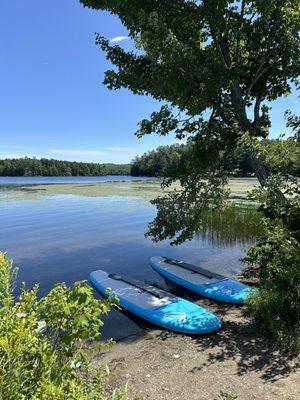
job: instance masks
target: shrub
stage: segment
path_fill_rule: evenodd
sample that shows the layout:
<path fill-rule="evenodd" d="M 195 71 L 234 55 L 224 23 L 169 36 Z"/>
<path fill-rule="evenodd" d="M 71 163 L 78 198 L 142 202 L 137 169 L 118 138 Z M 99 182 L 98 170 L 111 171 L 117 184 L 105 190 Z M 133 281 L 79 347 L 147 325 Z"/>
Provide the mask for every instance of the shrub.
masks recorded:
<path fill-rule="evenodd" d="M 264 331 L 272 336 L 285 348 L 298 353 L 300 349 L 300 228 L 300 190 L 299 181 L 291 176 L 284 176 L 279 174 L 270 177 L 263 188 L 254 190 L 251 196 L 260 203 L 259 209 L 265 216 L 264 222 L 266 227 L 263 239 L 258 245 L 251 247 L 245 260 L 252 265 L 258 266 L 260 272 L 259 281 L 259 287 L 257 293 L 248 300 L 248 305 L 252 313 L 256 317 Z M 278 188 L 285 195 L 285 199 L 278 200 Z"/>
<path fill-rule="evenodd" d="M 99 330 L 103 324 L 102 319 L 103 315 L 108 313 L 111 305 L 115 303 L 115 299 L 103 300 L 95 299 L 91 288 L 83 282 L 76 282 L 72 288 L 68 288 L 65 284 L 57 284 L 45 297 L 38 299 L 38 288 L 37 284 L 30 290 L 23 285 L 19 296 L 15 297 L 13 293 L 17 270 L 4 253 L 0 253 L 0 399 L 7 400 L 104 400 L 112 399 L 117 400 L 125 399 L 125 389 L 116 389 L 111 396 L 105 395 L 108 371 L 105 373 L 100 371 L 92 376 L 89 370 L 89 362 L 85 346 L 86 339 L 97 339 L 100 335 Z"/>
<path fill-rule="evenodd" d="M 249 264 L 260 266 L 260 273 L 259 288 L 257 293 L 248 299 L 248 305 L 252 313 L 258 320 L 265 333 L 269 333 L 275 340 L 288 350 L 300 352 L 300 252 L 299 243 L 290 230 L 289 231 L 280 220 L 271 221 L 267 219 L 265 220 L 266 232 L 264 240 L 256 246 L 250 248 L 247 255 L 246 260 Z"/>

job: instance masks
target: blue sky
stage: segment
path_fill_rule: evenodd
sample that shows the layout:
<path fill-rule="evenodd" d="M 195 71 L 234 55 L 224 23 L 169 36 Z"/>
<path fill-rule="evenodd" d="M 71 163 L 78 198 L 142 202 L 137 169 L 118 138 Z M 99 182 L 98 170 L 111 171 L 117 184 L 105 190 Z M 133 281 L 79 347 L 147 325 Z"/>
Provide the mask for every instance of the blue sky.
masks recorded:
<path fill-rule="evenodd" d="M 160 138 L 153 134 L 138 140 L 134 135 L 139 120 L 148 116 L 151 112 L 159 107 L 158 103 L 148 97 L 135 96 L 126 90 L 110 92 L 102 83 L 104 71 L 110 67 L 103 53 L 94 43 L 94 33 L 98 32 L 110 39 L 118 37 L 126 36 L 126 31 L 117 18 L 106 13 L 98 12 L 82 7 L 77 0 L 12 0 L 0 3 L 1 22 L 0 29 L 0 86 L 1 90 L 0 101 L 1 116 L 0 121 L 0 158 L 25 156 L 50 157 L 59 159 L 104 162 L 128 162 L 136 155 L 158 146 L 174 142 L 174 137 Z M 273 104 L 272 116 L 273 126 L 271 134 L 273 138 L 285 130 L 283 115 L 285 109 L 289 108 L 295 110 L 300 103 L 294 94 L 286 99 L 280 99 Z M 131 48 L 130 40 L 119 41 L 126 48 Z"/>

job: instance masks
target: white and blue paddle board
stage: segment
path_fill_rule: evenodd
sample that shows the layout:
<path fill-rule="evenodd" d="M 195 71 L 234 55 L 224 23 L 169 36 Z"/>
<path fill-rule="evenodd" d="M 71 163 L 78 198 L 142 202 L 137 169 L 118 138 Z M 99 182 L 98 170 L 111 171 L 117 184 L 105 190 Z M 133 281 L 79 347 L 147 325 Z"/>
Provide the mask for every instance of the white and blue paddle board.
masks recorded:
<path fill-rule="evenodd" d="M 252 288 L 237 281 L 193 265 L 185 263 L 186 262 L 165 257 L 151 257 L 151 267 L 164 277 L 175 283 L 203 296 L 219 301 L 228 303 L 243 304 L 248 295 L 253 292 Z"/>
<path fill-rule="evenodd" d="M 92 284 L 102 295 L 107 296 L 115 295 L 119 299 L 119 303 L 121 307 L 142 318 L 152 323 L 171 330 L 189 334 L 204 334 L 216 331 L 221 327 L 221 322 L 219 318 L 211 312 L 193 303 L 150 285 L 130 278 L 126 278 L 116 274 L 110 274 L 102 270 L 98 270 L 90 273 L 90 279 Z M 108 295 L 107 289 L 111 290 Z"/>

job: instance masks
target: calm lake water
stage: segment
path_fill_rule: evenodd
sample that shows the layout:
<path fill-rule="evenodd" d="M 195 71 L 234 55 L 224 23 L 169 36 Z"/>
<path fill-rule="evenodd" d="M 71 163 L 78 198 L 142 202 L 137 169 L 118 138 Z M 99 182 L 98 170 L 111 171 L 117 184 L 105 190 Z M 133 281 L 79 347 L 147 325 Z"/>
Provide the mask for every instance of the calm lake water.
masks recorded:
<path fill-rule="evenodd" d="M 0 177 L 0 185 L 11 184 L 24 185 L 43 184 L 66 183 L 93 183 L 115 181 L 115 182 L 126 181 L 136 181 L 147 180 L 150 178 L 144 177 L 120 176 L 110 175 L 105 176 L 71 176 L 51 177 L 47 176 L 21 177 Z"/>
<path fill-rule="evenodd" d="M 77 280 L 88 279 L 90 272 L 96 269 L 119 273 L 159 285 L 170 290 L 178 289 L 166 282 L 149 267 L 149 258 L 154 255 L 163 255 L 183 259 L 231 276 L 243 269 L 240 259 L 244 254 L 241 248 L 254 240 L 243 231 L 232 236 L 231 228 L 220 233 L 211 229 L 201 233 L 195 239 L 177 247 L 171 247 L 167 241 L 155 243 L 143 236 L 147 225 L 155 216 L 155 209 L 148 201 L 159 193 L 159 183 L 154 180 L 115 177 L 11 178 L 0 178 L 0 210 L 1 226 L 0 249 L 7 252 L 19 268 L 19 282 L 24 281 L 29 286 L 39 282 L 41 295 L 46 293 L 54 283 L 65 281 L 68 285 Z M 104 338 L 113 336 L 117 340 L 140 331 L 144 326 L 142 321 L 128 314 L 115 310 L 107 317 L 103 333 Z"/>

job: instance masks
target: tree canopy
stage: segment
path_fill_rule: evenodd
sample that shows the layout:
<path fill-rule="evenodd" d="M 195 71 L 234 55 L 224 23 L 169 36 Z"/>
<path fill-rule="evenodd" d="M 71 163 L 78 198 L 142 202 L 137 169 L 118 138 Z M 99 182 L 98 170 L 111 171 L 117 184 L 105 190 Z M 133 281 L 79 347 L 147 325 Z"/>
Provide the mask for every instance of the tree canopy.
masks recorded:
<path fill-rule="evenodd" d="M 149 231 L 157 240 L 174 237 L 178 232 L 181 241 L 191 237 L 199 225 L 202 209 L 209 206 L 218 208 L 224 204 L 224 180 L 219 171 L 220 157 L 229 154 L 242 143 L 248 150 L 249 159 L 262 186 L 267 184 L 269 173 L 263 162 L 266 158 L 260 151 L 257 139 L 267 137 L 271 123 L 269 113 L 270 102 L 281 96 L 287 96 L 298 83 L 300 64 L 299 30 L 300 26 L 299 3 L 289 0 L 253 1 L 197 0 L 80 0 L 84 6 L 106 11 L 119 17 L 135 44 L 135 50 L 127 51 L 98 34 L 95 40 L 114 67 L 105 73 L 104 82 L 110 90 L 126 88 L 139 95 L 150 95 L 161 103 L 161 108 L 139 123 L 137 136 L 154 133 L 165 135 L 173 131 L 178 138 L 186 138 L 192 145 L 185 161 L 171 179 L 180 179 L 182 191 L 171 193 L 166 197 L 153 201 L 159 212 Z M 279 201 L 286 202 L 286 197 L 277 185 L 273 185 L 272 189 Z"/>

